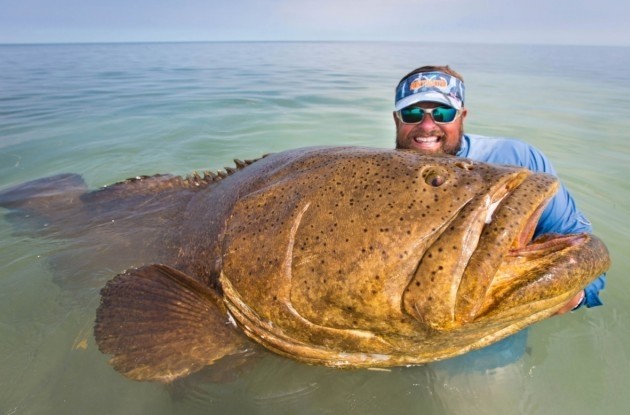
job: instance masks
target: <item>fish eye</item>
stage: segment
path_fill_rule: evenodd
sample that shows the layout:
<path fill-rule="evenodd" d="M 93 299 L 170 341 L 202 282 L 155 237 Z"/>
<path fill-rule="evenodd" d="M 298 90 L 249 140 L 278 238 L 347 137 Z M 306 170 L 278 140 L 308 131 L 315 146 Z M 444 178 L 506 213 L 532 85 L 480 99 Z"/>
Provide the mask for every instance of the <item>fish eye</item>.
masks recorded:
<path fill-rule="evenodd" d="M 433 187 L 438 187 L 442 185 L 446 180 L 445 177 L 440 174 L 436 172 L 432 171 L 425 174 L 424 177 L 425 183 Z"/>

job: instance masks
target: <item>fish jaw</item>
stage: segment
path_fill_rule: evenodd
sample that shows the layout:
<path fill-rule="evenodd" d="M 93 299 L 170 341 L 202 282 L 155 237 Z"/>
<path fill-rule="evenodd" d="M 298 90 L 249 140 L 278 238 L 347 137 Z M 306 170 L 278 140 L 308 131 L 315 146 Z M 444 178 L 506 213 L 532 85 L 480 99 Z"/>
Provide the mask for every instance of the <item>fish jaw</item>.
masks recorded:
<path fill-rule="evenodd" d="M 541 301 L 547 301 L 552 313 L 563 306 L 580 291 L 610 267 L 610 258 L 606 247 L 600 239 L 589 233 L 563 235 L 545 235 L 538 238 L 528 245 L 519 249 L 511 249 L 498 270 L 478 315 L 477 319 L 481 320 L 498 316 L 515 314 L 519 312 L 523 315 L 531 314 Z"/>
<path fill-rule="evenodd" d="M 485 225 L 475 252 L 470 258 L 457 290 L 457 300 L 455 306 L 455 317 L 459 324 L 463 324 L 473 321 L 483 312 L 484 305 L 491 301 L 489 289 L 502 263 L 508 260 L 511 250 L 522 248 L 530 243 L 540 217 L 546 206 L 558 190 L 559 186 L 557 179 L 550 175 L 537 173 L 530 175 L 504 198 L 494 212 L 490 221 Z M 525 272 L 517 272 L 512 278 L 516 280 L 527 278 Z"/>
<path fill-rule="evenodd" d="M 412 317 L 433 330 L 448 330 L 460 325 L 456 307 L 460 296 L 460 288 L 466 276 L 470 260 L 476 254 L 488 221 L 501 203 L 505 199 L 528 178 L 531 173 L 524 170 L 513 170 L 496 181 L 487 191 L 473 199 L 464 206 L 453 221 L 443 230 L 441 235 L 424 254 L 413 277 L 405 290 L 402 301 L 404 310 Z M 476 275 L 469 278 L 477 279 Z"/>

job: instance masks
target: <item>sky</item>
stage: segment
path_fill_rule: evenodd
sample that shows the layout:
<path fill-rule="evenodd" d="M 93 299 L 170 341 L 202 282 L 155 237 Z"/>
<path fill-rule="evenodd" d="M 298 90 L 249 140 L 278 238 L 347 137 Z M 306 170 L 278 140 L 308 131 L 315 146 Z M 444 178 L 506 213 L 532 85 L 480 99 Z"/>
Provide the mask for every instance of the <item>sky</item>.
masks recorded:
<path fill-rule="evenodd" d="M 630 46 L 630 1 L 625 0 L 383 0 L 0 0 L 0 44 L 27 43 L 142 42 L 173 41 L 391 41 L 604 45 Z"/>

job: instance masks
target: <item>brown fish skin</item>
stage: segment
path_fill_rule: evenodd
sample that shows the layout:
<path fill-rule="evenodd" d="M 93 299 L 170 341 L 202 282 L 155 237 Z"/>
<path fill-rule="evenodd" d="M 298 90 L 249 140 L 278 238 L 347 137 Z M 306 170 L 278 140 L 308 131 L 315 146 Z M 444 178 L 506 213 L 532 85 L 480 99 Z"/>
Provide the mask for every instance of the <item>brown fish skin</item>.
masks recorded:
<path fill-rule="evenodd" d="M 556 178 L 519 168 L 491 165 L 448 156 L 430 156 L 412 151 L 351 147 L 313 147 L 277 153 L 256 161 L 236 162 L 236 167 L 220 174 L 193 175 L 185 178 L 162 175 L 132 179 L 89 193 L 78 176 L 71 175 L 30 183 L 0 193 L 0 205 L 24 214 L 22 219 L 39 216 L 56 225 L 56 236 L 88 241 L 106 250 L 94 253 L 95 260 L 123 264 L 154 264 L 129 269 L 108 282 L 103 290 L 95 326 L 95 340 L 103 353 L 112 355 L 111 365 L 131 379 L 168 382 L 191 373 L 226 356 L 249 353 L 253 346 L 242 333 L 270 350 L 303 362 L 338 367 L 383 367 L 417 364 L 447 358 L 493 343 L 552 314 L 611 265 L 605 245 L 592 234 L 546 235 L 530 241 L 541 211 L 558 187 Z"/>
<path fill-rule="evenodd" d="M 297 158 L 269 183 L 236 203 L 225 233 L 221 282 L 227 307 L 247 334 L 270 349 L 302 361 L 332 366 L 369 367 L 415 364 L 446 358 L 492 343 L 550 315 L 609 266 L 607 250 L 592 234 L 553 238 L 538 247 L 538 255 L 527 255 L 537 249 L 523 246 L 529 240 L 542 209 L 558 188 L 556 178 L 513 167 L 487 165 L 449 157 L 431 157 L 413 152 L 343 149 L 313 150 L 302 159 Z"/>

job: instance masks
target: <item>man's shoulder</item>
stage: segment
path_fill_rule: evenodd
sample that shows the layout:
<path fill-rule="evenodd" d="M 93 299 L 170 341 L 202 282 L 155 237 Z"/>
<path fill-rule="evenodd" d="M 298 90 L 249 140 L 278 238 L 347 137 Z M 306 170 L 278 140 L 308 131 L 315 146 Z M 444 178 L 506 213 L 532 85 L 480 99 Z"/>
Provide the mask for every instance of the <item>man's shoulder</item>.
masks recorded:
<path fill-rule="evenodd" d="M 525 167 L 537 171 L 548 171 L 552 168 L 543 153 L 530 144 L 519 139 L 508 137 L 492 137 L 473 134 L 466 134 L 465 139 L 465 153 L 460 155 L 474 160 L 502 164 L 507 164 Z"/>
<path fill-rule="evenodd" d="M 486 136 L 474 134 L 465 134 L 469 139 L 472 150 L 486 150 L 490 151 L 505 150 L 528 151 L 533 150 L 538 151 L 531 145 L 519 139 L 510 137 L 504 137 Z"/>

